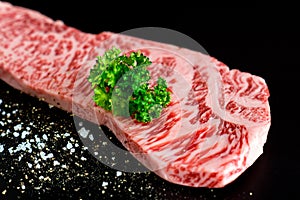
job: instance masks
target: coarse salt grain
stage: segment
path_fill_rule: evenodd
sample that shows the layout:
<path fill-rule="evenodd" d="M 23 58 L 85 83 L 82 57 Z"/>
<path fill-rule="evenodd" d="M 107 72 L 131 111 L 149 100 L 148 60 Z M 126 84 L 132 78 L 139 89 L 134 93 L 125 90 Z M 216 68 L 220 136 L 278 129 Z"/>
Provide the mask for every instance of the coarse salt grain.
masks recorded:
<path fill-rule="evenodd" d="M 0 153 L 4 151 L 4 145 L 0 144 Z"/>
<path fill-rule="evenodd" d="M 104 187 L 108 185 L 108 182 L 103 182 L 102 185 Z"/>
<path fill-rule="evenodd" d="M 59 165 L 60 165 L 60 162 L 59 162 L 55 160 L 54 159 L 53 164 L 54 166 Z"/>
<path fill-rule="evenodd" d="M 50 152 L 47 156 L 45 152 L 40 152 L 40 155 L 43 160 L 47 160 L 48 158 L 52 158 L 53 156 L 52 152 L 51 154 Z"/>
<path fill-rule="evenodd" d="M 17 132 L 15 132 L 13 133 L 14 137 L 19 137 L 19 133 Z"/>
<path fill-rule="evenodd" d="M 89 138 L 92 142 L 94 140 L 94 136 L 91 134 L 90 133 Z"/>
<path fill-rule="evenodd" d="M 117 170 L 116 175 L 117 177 L 122 175 L 122 172 L 118 171 Z"/>
<path fill-rule="evenodd" d="M 27 131 L 22 131 L 21 136 L 22 139 L 25 139 L 26 135 L 27 135 L 31 134 Z"/>
<path fill-rule="evenodd" d="M 43 134 L 42 138 L 46 141 L 48 141 L 48 138 L 46 134 Z"/>
<path fill-rule="evenodd" d="M 67 147 L 66 145 L 67 149 L 71 149 L 73 147 L 72 143 L 68 142 Z"/>
<path fill-rule="evenodd" d="M 85 129 L 85 127 L 82 127 L 79 131 L 78 129 L 78 133 L 79 133 L 81 137 L 86 138 L 90 131 L 90 130 Z"/>
<path fill-rule="evenodd" d="M 64 135 L 65 137 L 69 137 L 70 135 L 70 133 L 65 133 Z"/>
<path fill-rule="evenodd" d="M 17 131 L 22 129 L 22 126 L 23 125 L 19 124 L 14 126 L 14 130 Z"/>

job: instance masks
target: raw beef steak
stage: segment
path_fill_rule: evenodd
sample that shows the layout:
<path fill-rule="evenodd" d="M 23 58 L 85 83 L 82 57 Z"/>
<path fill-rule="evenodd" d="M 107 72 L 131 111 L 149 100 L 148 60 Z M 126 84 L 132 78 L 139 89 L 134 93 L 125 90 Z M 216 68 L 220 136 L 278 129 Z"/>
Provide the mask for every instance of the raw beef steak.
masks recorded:
<path fill-rule="evenodd" d="M 27 9 L 0 2 L 0 78 L 12 86 L 29 94 L 92 122 L 109 127 L 126 148 L 142 163 L 159 176 L 173 183 L 196 187 L 222 187 L 234 180 L 250 166 L 262 153 L 270 125 L 270 110 L 268 102 L 269 93 L 266 83 L 262 78 L 236 70 L 231 70 L 224 64 L 208 55 L 175 46 L 108 32 L 103 32 L 97 35 L 85 33 L 67 26 L 62 21 L 54 21 L 37 12 Z M 131 119 L 114 116 L 110 113 L 96 106 L 92 100 L 93 91 L 87 79 L 89 71 L 94 64 L 97 55 L 101 55 L 113 46 L 125 51 L 140 50 L 152 60 L 153 64 L 148 68 L 154 81 L 159 76 L 165 78 L 172 93 L 170 105 L 163 111 L 162 116 L 148 124 L 138 123 Z"/>

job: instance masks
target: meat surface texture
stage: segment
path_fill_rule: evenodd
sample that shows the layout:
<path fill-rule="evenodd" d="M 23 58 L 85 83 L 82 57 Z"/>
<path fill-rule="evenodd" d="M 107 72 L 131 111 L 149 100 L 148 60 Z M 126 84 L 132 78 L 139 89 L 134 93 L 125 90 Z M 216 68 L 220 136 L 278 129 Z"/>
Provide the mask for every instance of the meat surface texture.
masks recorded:
<path fill-rule="evenodd" d="M 270 126 L 270 110 L 268 100 L 269 94 L 267 86 L 264 80 L 257 76 L 235 70 L 231 70 L 223 63 L 212 57 L 188 49 L 111 32 L 103 32 L 99 34 L 84 33 L 74 28 L 66 26 L 63 22 L 53 20 L 35 11 L 0 2 L 0 78 L 15 88 L 36 97 L 87 120 L 100 125 L 106 125 L 135 157 L 149 169 L 164 179 L 177 184 L 195 187 L 207 187 L 214 188 L 223 187 L 234 180 L 256 161 L 262 153 Z M 90 68 L 94 65 L 96 56 L 101 55 L 113 46 L 125 51 L 140 50 L 152 60 L 153 64 L 148 68 L 154 81 L 159 76 L 165 78 L 172 93 L 170 105 L 163 112 L 161 117 L 147 124 L 138 123 L 132 119 L 117 117 L 99 107 L 95 106 L 92 99 L 93 91 L 87 79 Z"/>

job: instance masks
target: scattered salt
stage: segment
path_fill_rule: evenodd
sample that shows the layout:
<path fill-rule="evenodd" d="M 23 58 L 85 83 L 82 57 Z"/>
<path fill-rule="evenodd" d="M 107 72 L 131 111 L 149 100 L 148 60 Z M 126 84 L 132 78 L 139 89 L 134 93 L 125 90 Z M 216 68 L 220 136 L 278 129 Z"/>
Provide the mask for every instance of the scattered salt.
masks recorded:
<path fill-rule="evenodd" d="M 19 137 L 19 133 L 17 132 L 15 132 L 13 133 L 14 137 Z"/>
<path fill-rule="evenodd" d="M 4 145 L 0 144 L 0 153 L 4 151 Z"/>
<path fill-rule="evenodd" d="M 47 160 L 49 158 L 53 158 L 54 155 L 51 153 L 50 152 L 47 156 L 45 152 L 40 152 L 40 155 L 43 160 Z"/>
<path fill-rule="evenodd" d="M 18 162 L 19 160 L 20 162 L 23 157 L 22 153 L 18 158 Z"/>
<path fill-rule="evenodd" d="M 94 140 L 94 136 L 91 134 L 90 133 L 89 138 L 92 142 Z"/>
<path fill-rule="evenodd" d="M 122 172 L 118 171 L 117 170 L 116 175 L 117 177 L 122 175 Z"/>
<path fill-rule="evenodd" d="M 25 139 L 26 135 L 27 135 L 31 134 L 27 131 L 22 131 L 21 136 L 22 139 Z"/>
<path fill-rule="evenodd" d="M 90 131 L 90 130 L 85 129 L 85 127 L 82 127 L 79 131 L 78 129 L 78 133 L 79 133 L 81 137 L 86 138 Z"/>
<path fill-rule="evenodd" d="M 13 147 L 9 147 L 11 148 L 8 148 L 9 153 L 12 154 L 13 154 Z"/>
<path fill-rule="evenodd" d="M 54 160 L 53 164 L 54 166 L 59 165 L 60 165 L 60 162 L 59 162 L 55 160 Z"/>
<path fill-rule="evenodd" d="M 104 187 L 108 185 L 108 182 L 103 182 L 102 185 Z"/>
<path fill-rule="evenodd" d="M 67 149 L 71 149 L 73 147 L 72 143 L 68 142 L 67 147 L 66 145 Z"/>
<path fill-rule="evenodd" d="M 64 135 L 65 137 L 69 137 L 70 135 L 70 133 L 65 133 Z"/>
<path fill-rule="evenodd" d="M 40 142 L 40 138 L 36 135 L 35 136 L 35 140 L 38 144 Z"/>
<path fill-rule="evenodd" d="M 46 134 L 43 134 L 42 138 L 46 141 L 48 141 L 48 138 Z"/>
<path fill-rule="evenodd" d="M 19 124 L 14 126 L 14 130 L 17 131 L 22 129 L 22 126 L 23 125 Z"/>
<path fill-rule="evenodd" d="M 43 142 L 37 144 L 38 149 L 40 149 L 40 150 L 44 148 L 45 148 L 45 143 L 41 143 Z"/>

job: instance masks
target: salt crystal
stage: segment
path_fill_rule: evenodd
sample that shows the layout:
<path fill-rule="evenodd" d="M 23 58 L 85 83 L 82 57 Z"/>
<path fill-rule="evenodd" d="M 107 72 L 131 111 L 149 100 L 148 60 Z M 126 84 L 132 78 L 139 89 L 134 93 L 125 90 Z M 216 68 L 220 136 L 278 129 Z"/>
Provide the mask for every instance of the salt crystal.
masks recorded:
<path fill-rule="evenodd" d="M 4 122 L 0 121 L 0 125 L 3 126 L 4 126 Z"/>
<path fill-rule="evenodd" d="M 81 137 L 86 138 L 90 131 L 90 130 L 85 129 L 85 127 L 82 127 L 79 131 L 78 129 L 78 133 L 79 133 Z"/>
<path fill-rule="evenodd" d="M 53 158 L 54 157 L 53 153 L 49 153 L 48 156 L 48 158 Z"/>
<path fill-rule="evenodd" d="M 19 137 L 19 133 L 17 132 L 15 132 L 13 133 L 14 137 Z"/>
<path fill-rule="evenodd" d="M 35 136 L 35 140 L 38 144 L 40 142 L 40 138 L 36 135 Z"/>
<path fill-rule="evenodd" d="M 73 147 L 72 143 L 68 142 L 67 147 L 66 145 L 67 149 L 71 149 Z"/>
<path fill-rule="evenodd" d="M 32 164 L 31 163 L 27 163 L 28 167 L 31 168 L 32 168 Z"/>
<path fill-rule="evenodd" d="M 42 138 L 46 141 L 48 141 L 48 138 L 46 134 L 43 134 Z"/>
<path fill-rule="evenodd" d="M 1 105 L 3 101 L 2 100 L 1 98 L 0 100 L 0 105 Z"/>
<path fill-rule="evenodd" d="M 89 138 L 92 142 L 94 139 L 93 135 L 91 134 L 90 133 Z"/>
<path fill-rule="evenodd" d="M 108 182 L 103 182 L 102 185 L 104 187 L 108 185 Z"/>
<path fill-rule="evenodd" d="M 122 175 L 122 172 L 118 171 L 117 170 L 116 175 L 117 177 Z"/>
<path fill-rule="evenodd" d="M 40 155 L 43 160 L 45 160 L 49 157 L 47 157 L 45 152 L 40 152 Z"/>
<path fill-rule="evenodd" d="M 59 165 L 61 164 L 57 161 L 55 159 L 53 163 L 54 166 Z"/>
<path fill-rule="evenodd" d="M 37 146 L 39 150 L 40 148 L 40 150 L 44 148 L 45 147 L 45 143 L 38 143 Z"/>
<path fill-rule="evenodd" d="M 26 135 L 27 135 L 31 134 L 27 131 L 23 131 L 21 135 L 21 138 L 24 139 L 25 139 Z"/>
<path fill-rule="evenodd" d="M 70 135 L 70 133 L 65 133 L 64 135 L 65 137 L 69 137 Z"/>
<path fill-rule="evenodd" d="M 11 148 L 8 148 L 9 153 L 12 154 L 13 152 L 13 147 L 9 147 Z"/>
<path fill-rule="evenodd" d="M 0 144 L 0 153 L 4 151 L 4 145 Z"/>
<path fill-rule="evenodd" d="M 19 125 L 15 125 L 14 128 L 15 131 L 21 130 L 22 126 L 21 124 L 17 124 Z"/>

